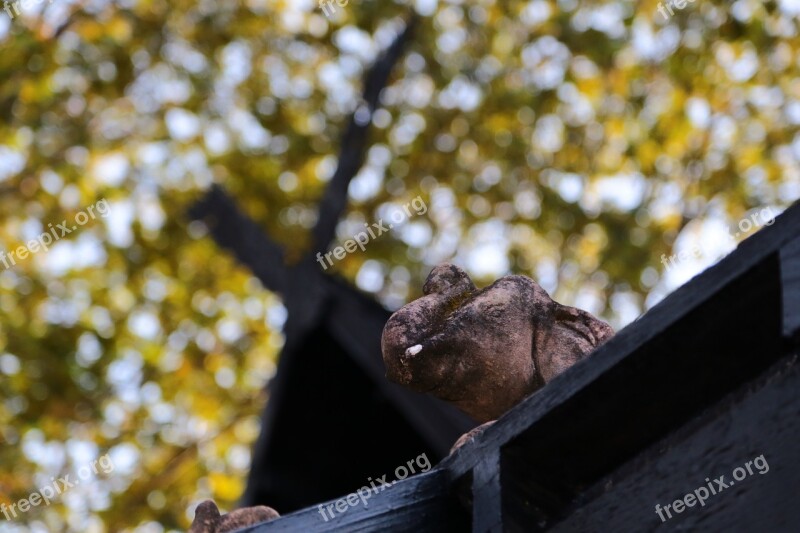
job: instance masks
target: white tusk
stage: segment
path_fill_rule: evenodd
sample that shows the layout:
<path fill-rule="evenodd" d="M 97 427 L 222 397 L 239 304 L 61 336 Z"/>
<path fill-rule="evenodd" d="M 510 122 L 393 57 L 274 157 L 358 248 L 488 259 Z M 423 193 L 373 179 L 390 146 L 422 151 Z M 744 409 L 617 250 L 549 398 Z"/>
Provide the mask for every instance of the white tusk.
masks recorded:
<path fill-rule="evenodd" d="M 407 349 L 405 353 L 407 356 L 411 356 L 415 355 L 421 351 L 422 349 L 422 345 L 418 344 Z"/>

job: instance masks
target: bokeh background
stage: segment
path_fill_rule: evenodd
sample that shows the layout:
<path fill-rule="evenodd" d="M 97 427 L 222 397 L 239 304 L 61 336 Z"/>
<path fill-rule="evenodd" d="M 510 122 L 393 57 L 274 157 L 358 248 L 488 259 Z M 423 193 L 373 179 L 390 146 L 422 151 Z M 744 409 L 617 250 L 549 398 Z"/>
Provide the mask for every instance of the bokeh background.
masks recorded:
<path fill-rule="evenodd" d="M 334 170 L 343 127 L 360 102 L 361 76 L 415 10 L 421 21 L 375 112 L 366 163 L 350 186 L 348 211 L 338 228 L 340 242 L 419 195 L 430 209 L 337 262 L 332 270 L 392 309 L 417 296 L 430 267 L 445 260 L 461 264 L 482 285 L 510 272 L 530 275 L 562 303 L 583 307 L 621 328 L 734 247 L 738 221 L 768 207 L 775 215 L 800 196 L 800 0 L 694 1 L 666 21 L 653 1 L 501 0 L 452 1 L 352 0 L 329 19 L 313 1 L 56 0 L 30 5 L 13 19 L 0 10 L 0 248 L 10 251 L 103 198 L 110 204 L 109 217 L 94 219 L 53 246 L 0 273 L 0 503 L 8 504 L 109 452 L 115 471 L 72 489 L 48 507 L 39 506 L 10 522 L 0 517 L 1 531 L 165 531 L 187 528 L 197 502 L 208 497 L 230 510 L 242 492 L 266 392 L 283 339 L 284 305 L 208 237 L 202 223 L 190 223 L 185 211 L 216 182 L 295 259 L 308 250 L 319 198 Z M 704 252 L 667 271 L 660 257 L 695 247 Z"/>

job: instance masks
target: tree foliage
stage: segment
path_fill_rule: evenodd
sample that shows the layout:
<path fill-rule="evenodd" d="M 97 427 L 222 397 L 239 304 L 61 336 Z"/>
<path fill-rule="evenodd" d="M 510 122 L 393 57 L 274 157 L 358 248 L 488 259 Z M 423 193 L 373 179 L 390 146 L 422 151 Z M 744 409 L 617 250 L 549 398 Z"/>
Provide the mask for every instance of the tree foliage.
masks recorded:
<path fill-rule="evenodd" d="M 352 1 L 328 19 L 312 1 L 129 0 L 72 2 L 39 3 L 13 19 L 0 12 L 0 246 L 10 251 L 103 198 L 111 211 L 0 274 L 0 503 L 9 504 L 107 452 L 114 459 L 115 472 L 70 490 L 48 507 L 36 507 L 12 522 L 39 530 L 163 530 L 187 527 L 196 502 L 208 496 L 229 509 L 239 496 L 264 402 L 263 386 L 274 371 L 285 312 L 279 300 L 221 250 L 184 213 L 213 181 L 222 184 L 294 260 L 308 250 L 318 201 L 334 169 L 341 132 L 359 103 L 361 76 L 380 51 L 390 44 L 411 8 L 421 14 L 420 25 L 375 114 L 366 163 L 350 187 L 350 205 L 337 230 L 341 242 L 419 195 L 429 208 L 336 263 L 333 270 L 393 309 L 417 295 L 428 270 L 438 262 L 454 259 L 484 284 L 507 272 L 530 274 L 560 301 L 583 307 L 622 327 L 690 276 L 731 249 L 722 239 L 745 217 L 767 205 L 777 212 L 800 195 L 800 86 L 797 1 L 691 2 L 666 21 L 653 1 L 574 1 Z M 666 272 L 660 258 L 695 244 L 704 255 Z"/>

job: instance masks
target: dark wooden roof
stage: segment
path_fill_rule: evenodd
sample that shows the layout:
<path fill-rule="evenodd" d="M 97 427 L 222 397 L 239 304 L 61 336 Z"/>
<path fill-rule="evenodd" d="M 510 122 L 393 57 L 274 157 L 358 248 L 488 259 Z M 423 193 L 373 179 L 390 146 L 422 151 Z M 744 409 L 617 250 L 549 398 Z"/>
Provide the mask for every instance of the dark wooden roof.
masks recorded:
<path fill-rule="evenodd" d="M 275 380 L 268 387 L 270 396 L 242 505 L 270 504 L 286 516 L 246 531 L 503 531 L 638 531 L 658 528 L 713 531 L 800 531 L 800 512 L 793 507 L 800 470 L 797 388 L 800 380 L 796 358 L 800 325 L 800 206 L 791 207 L 776 223 L 751 237 L 726 259 L 686 284 L 575 367 L 513 409 L 477 439 L 427 472 L 398 483 L 327 522 L 312 503 L 331 504 L 381 474 L 393 478 L 394 468 L 423 453 L 434 463 L 444 457 L 451 442 L 476 423 L 438 400 L 402 390 L 384 380 L 378 338 L 389 313 L 367 297 L 319 270 L 312 255 L 327 248 L 346 204 L 348 184 L 363 163 L 369 124 L 360 124 L 352 116 L 343 138 L 337 169 L 323 196 L 310 254 L 296 265 L 285 265 L 283 250 L 246 217 L 220 188 L 214 187 L 192 210 L 191 216 L 205 221 L 216 241 L 251 269 L 267 288 L 283 296 L 288 312 L 286 339 Z M 663 524 L 652 509 L 681 497 L 709 477 L 719 476 L 761 454 L 770 462 L 771 472 L 747 479 L 700 509 L 690 509 Z M 414 17 L 365 76 L 362 103 L 372 112 L 414 25 Z"/>
<path fill-rule="evenodd" d="M 674 292 L 583 361 L 499 419 L 489 430 L 429 471 L 399 483 L 326 522 L 314 506 L 242 531 L 496 531 L 643 531 L 661 527 L 668 529 L 715 531 L 800 531 L 800 508 L 796 503 L 800 465 L 800 367 L 797 356 L 800 333 L 800 205 L 794 205 L 769 226 L 740 244 L 733 253 Z M 664 506 L 705 484 L 705 478 L 731 477 L 731 471 L 762 454 L 769 465 L 769 472 L 746 477 L 733 487 L 712 496 L 703 507 L 688 508 L 663 523 L 654 510 L 657 503 Z M 382 470 L 391 479 L 402 459 Z M 385 445 L 381 442 L 364 443 L 365 452 Z M 367 483 L 364 476 L 349 492 Z M 327 458 L 333 464 L 341 459 L 333 454 Z M 358 468 L 358 458 L 350 466 Z"/>
<path fill-rule="evenodd" d="M 415 394 L 387 382 L 380 351 L 380 335 L 390 312 L 332 275 L 324 274 L 314 259 L 315 253 L 326 250 L 335 234 L 336 224 L 346 207 L 348 185 L 362 165 L 368 144 L 368 124 L 359 123 L 352 115 L 342 138 L 337 168 L 320 201 L 318 221 L 312 232 L 312 249 L 298 264 L 286 265 L 284 250 L 247 217 L 221 187 L 215 186 L 191 209 L 190 217 L 204 221 L 215 241 L 250 269 L 266 288 L 282 296 L 288 311 L 285 345 L 280 356 L 276 376 L 267 387 L 269 396 L 242 506 L 266 503 L 287 512 L 356 488 L 367 478 L 423 452 L 433 461 L 443 458 L 456 438 L 477 423 L 440 400 Z M 411 14 L 404 28 L 365 75 L 361 103 L 373 113 L 379 105 L 380 95 L 413 30 L 416 18 Z"/>
<path fill-rule="evenodd" d="M 280 252 L 254 222 L 244 215 L 222 189 L 215 186 L 193 210 L 193 215 L 207 223 L 215 240 L 252 268 L 265 285 L 283 295 L 289 316 L 285 327 L 286 343 L 280 355 L 276 375 L 268 387 L 269 399 L 262 423 L 262 431 L 255 447 L 247 489 L 240 503 L 244 506 L 267 503 L 281 510 L 293 510 L 356 488 L 367 478 L 425 452 L 432 461 L 444 458 L 459 435 L 477 425 L 475 421 L 438 399 L 414 393 L 386 381 L 380 346 L 381 332 L 391 313 L 370 298 L 335 277 L 323 273 L 317 264 L 309 261 L 290 267 L 269 259 Z"/>

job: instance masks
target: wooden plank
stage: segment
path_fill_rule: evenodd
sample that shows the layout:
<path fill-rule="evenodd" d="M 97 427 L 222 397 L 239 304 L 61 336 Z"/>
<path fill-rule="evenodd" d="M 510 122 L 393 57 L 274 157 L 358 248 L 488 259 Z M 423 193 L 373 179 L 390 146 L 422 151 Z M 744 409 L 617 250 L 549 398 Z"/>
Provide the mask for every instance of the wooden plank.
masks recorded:
<path fill-rule="evenodd" d="M 423 532 L 463 531 L 468 529 L 469 518 L 465 511 L 461 509 L 448 494 L 448 488 L 444 474 L 439 470 L 432 470 L 399 482 L 367 499 L 365 506 L 360 500 L 331 519 L 328 509 L 331 504 L 335 507 L 337 500 L 328 501 L 271 521 L 240 530 L 241 533 L 305 532 L 303 533 L 376 531 Z M 325 511 L 326 521 L 321 510 Z"/>
<path fill-rule="evenodd" d="M 242 497 L 240 504 L 247 507 L 264 502 L 284 514 L 345 494 L 361 486 L 370 477 L 394 472 L 397 467 L 419 457 L 419 465 L 435 464 L 440 458 L 398 410 L 391 405 L 336 341 L 325 330 L 314 330 L 301 351 L 283 359 L 291 364 L 284 367 L 283 377 L 290 386 L 284 388 L 282 399 L 291 409 L 278 411 L 264 424 L 263 435 L 272 436 L 262 455 L 254 458 L 246 493 Z"/>
<path fill-rule="evenodd" d="M 775 365 L 759 379 L 713 407 L 686 426 L 655 445 L 587 491 L 587 497 L 562 521 L 549 530 L 554 532 L 649 531 L 657 529 L 671 531 L 800 531 L 800 509 L 797 504 L 797 481 L 800 477 L 800 452 L 797 444 L 800 438 L 800 401 L 796 393 L 800 387 L 800 366 L 795 355 Z M 706 484 L 706 477 L 719 489 L 713 481 L 724 475 L 723 483 L 731 486 L 715 494 L 710 494 L 702 506 L 697 502 L 678 513 L 666 513 L 663 508 Z M 761 455 L 769 470 L 751 463 L 752 473 L 740 480 L 733 480 L 733 471 Z M 656 511 L 656 504 L 661 508 L 661 518 Z"/>
<path fill-rule="evenodd" d="M 780 253 L 781 277 L 783 292 L 782 302 L 783 306 L 783 334 L 787 337 L 796 337 L 800 332 L 800 236 L 781 247 Z"/>
<path fill-rule="evenodd" d="M 591 383 L 558 409 L 549 413 L 506 445 L 504 455 L 509 464 L 509 476 L 503 480 L 517 485 L 505 503 L 506 509 L 521 521 L 532 522 L 544 514 L 547 524 L 561 517 L 571 503 L 582 491 L 691 418 L 697 413 L 762 373 L 785 354 L 785 346 L 781 338 L 780 287 L 777 256 L 772 254 L 760 265 L 719 292 L 715 298 L 690 313 L 686 318 Z M 535 501 L 535 508 L 524 504 Z"/>
<path fill-rule="evenodd" d="M 250 268 L 254 275 L 270 290 L 285 295 L 288 271 L 284 263 L 284 252 L 281 246 L 265 235 L 259 226 L 245 214 L 240 211 L 231 197 L 219 185 L 213 185 L 201 199 L 189 211 L 189 217 L 204 222 L 218 245 L 232 252 L 240 262 Z"/>
<path fill-rule="evenodd" d="M 486 454 L 472 471 L 472 484 L 473 504 L 472 508 L 473 526 L 472 531 L 476 533 L 493 532 L 502 532 L 502 510 L 500 452 L 496 449 Z"/>
<path fill-rule="evenodd" d="M 324 192 L 318 207 L 319 218 L 312 231 L 312 240 L 311 255 L 321 251 L 323 254 L 334 238 L 337 225 L 347 206 L 349 184 L 362 166 L 367 149 L 368 135 L 371 120 L 358 121 L 354 110 L 341 141 L 337 167 Z M 395 65 L 403 55 L 405 49 L 413 34 L 417 21 L 417 16 L 413 12 L 407 19 L 405 28 L 375 62 L 365 76 L 361 101 L 368 111 L 370 119 L 380 104 L 380 95 L 388 83 L 389 77 Z"/>

